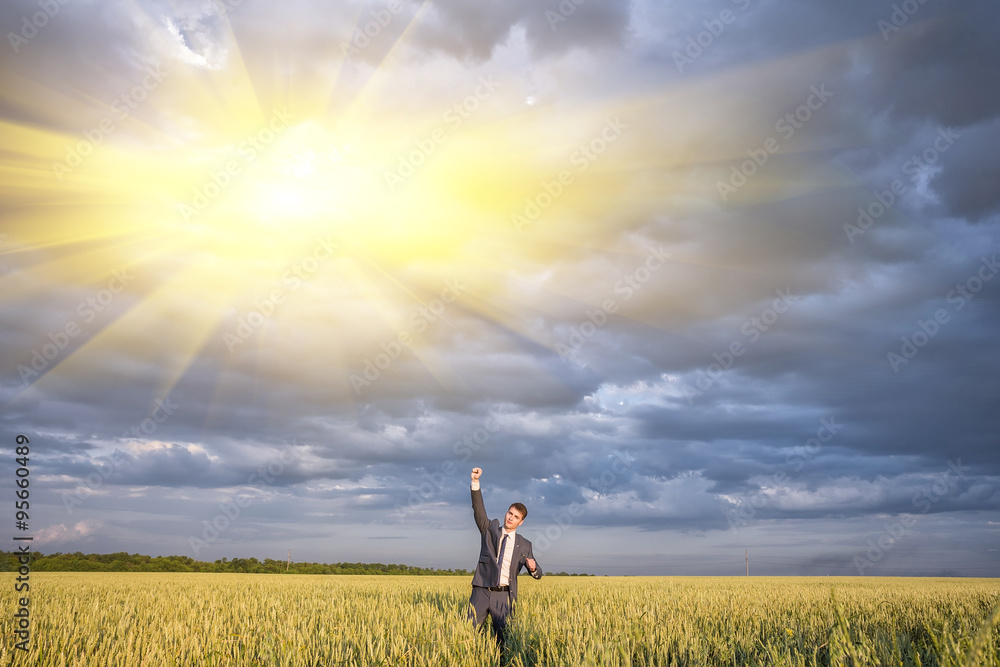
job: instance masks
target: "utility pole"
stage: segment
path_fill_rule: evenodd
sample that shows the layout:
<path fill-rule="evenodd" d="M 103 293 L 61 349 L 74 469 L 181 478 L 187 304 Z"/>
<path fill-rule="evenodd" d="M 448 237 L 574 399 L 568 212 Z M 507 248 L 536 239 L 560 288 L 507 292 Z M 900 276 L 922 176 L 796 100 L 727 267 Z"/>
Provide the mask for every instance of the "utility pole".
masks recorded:
<path fill-rule="evenodd" d="M 291 555 L 291 551 L 289 548 L 288 553 L 288 560 L 286 566 L 286 572 L 288 572 L 290 567 Z"/>
<path fill-rule="evenodd" d="M 749 577 L 749 564 L 748 551 L 748 547 L 745 551 L 746 563 L 746 576 Z"/>

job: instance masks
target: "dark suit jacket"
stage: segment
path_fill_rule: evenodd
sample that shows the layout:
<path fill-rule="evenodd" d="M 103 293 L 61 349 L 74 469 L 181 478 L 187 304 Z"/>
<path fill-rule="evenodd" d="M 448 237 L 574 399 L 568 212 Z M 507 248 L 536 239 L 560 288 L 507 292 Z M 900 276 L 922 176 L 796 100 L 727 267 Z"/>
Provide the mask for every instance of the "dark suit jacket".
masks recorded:
<path fill-rule="evenodd" d="M 481 490 L 471 490 L 474 518 L 482 536 L 480 556 L 475 570 L 472 586 L 494 587 L 498 580 L 498 551 L 503 532 L 499 519 L 490 520 L 487 516 L 482 497 Z M 514 543 L 509 575 L 510 594 L 512 602 L 517 597 L 517 575 L 522 567 L 527 568 L 526 559 L 533 556 L 531 542 L 524 538 L 521 534 L 517 532 Z M 536 560 L 536 570 L 529 574 L 536 579 L 542 578 L 542 571 Z M 507 548 L 511 548 L 508 540 Z"/>

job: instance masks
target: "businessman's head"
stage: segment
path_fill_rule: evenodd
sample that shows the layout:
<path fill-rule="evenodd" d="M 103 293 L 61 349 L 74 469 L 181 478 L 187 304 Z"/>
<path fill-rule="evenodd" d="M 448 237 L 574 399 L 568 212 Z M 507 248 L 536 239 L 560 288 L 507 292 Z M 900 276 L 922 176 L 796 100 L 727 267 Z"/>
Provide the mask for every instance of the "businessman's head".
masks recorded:
<path fill-rule="evenodd" d="M 513 503 L 509 508 L 505 518 L 504 526 L 507 531 L 515 530 L 523 521 L 527 515 L 527 508 L 521 503 Z"/>

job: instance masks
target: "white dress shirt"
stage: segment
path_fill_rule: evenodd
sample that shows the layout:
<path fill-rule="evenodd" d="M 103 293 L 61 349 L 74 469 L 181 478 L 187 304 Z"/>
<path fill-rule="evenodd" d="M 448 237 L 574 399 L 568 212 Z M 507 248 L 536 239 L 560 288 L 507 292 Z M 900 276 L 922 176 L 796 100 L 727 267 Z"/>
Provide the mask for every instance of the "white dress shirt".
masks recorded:
<path fill-rule="evenodd" d="M 504 549 L 503 561 L 500 565 L 500 573 L 499 586 L 509 585 L 509 575 L 512 556 L 514 549 L 514 542 L 516 538 L 516 530 L 508 532 L 501 528 L 500 544 L 498 542 L 498 551 L 503 540 L 504 535 L 508 535 L 506 545 Z"/>

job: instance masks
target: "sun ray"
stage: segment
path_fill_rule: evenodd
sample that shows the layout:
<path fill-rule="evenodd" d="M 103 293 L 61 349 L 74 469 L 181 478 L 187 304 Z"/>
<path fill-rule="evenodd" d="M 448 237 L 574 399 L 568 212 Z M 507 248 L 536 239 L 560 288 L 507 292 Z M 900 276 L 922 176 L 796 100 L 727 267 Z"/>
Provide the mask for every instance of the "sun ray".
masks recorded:
<path fill-rule="evenodd" d="M 393 27 L 391 43 L 352 88 L 340 42 L 324 44 L 317 64 L 303 62 L 290 45 L 248 52 L 225 12 L 220 18 L 224 65 L 163 62 L 163 77 L 142 107 L 117 122 L 115 131 L 64 172 L 54 169 L 86 137 L 75 118 L 100 118 L 116 111 L 107 100 L 52 91 L 0 69 L 1 90 L 3 108 L 20 110 L 1 120 L 0 188 L 11 206 L 5 213 L 6 242 L 0 252 L 20 266 L 20 278 L 3 276 L 4 300 L 26 299 L 53 287 L 98 285 L 115 267 L 128 266 L 147 276 L 133 303 L 57 363 L 36 383 L 41 389 L 53 384 L 48 375 L 86 375 L 98 361 L 120 356 L 158 370 L 153 393 L 162 398 L 181 383 L 198 359 L 212 360 L 219 370 L 212 401 L 240 392 L 240 376 L 264 382 L 296 374 L 330 401 L 349 407 L 360 396 L 348 378 L 408 326 L 413 310 L 429 305 L 446 279 L 463 281 L 469 288 L 432 329 L 414 332 L 401 366 L 419 363 L 444 392 L 462 391 L 464 385 L 441 341 L 468 334 L 469 316 L 557 352 L 559 340 L 537 323 L 565 315 L 567 304 L 598 308 L 620 269 L 642 260 L 646 247 L 661 242 L 646 231 L 649 218 L 688 220 L 723 228 L 727 211 L 771 204 L 853 185 L 849 174 L 825 167 L 828 147 L 793 142 L 774 157 L 774 172 L 759 176 L 728 203 L 719 202 L 714 183 L 741 154 L 745 126 L 766 127 L 776 110 L 802 96 L 791 90 L 779 101 L 748 96 L 742 81 L 766 82 L 839 56 L 850 44 L 838 44 L 606 100 L 527 106 L 502 84 L 471 113 L 448 119 L 448 99 L 407 100 L 405 111 L 396 109 L 394 88 L 410 74 L 399 56 L 430 9 L 423 2 L 406 24 Z M 543 279 L 524 294 L 512 285 L 584 256 L 607 268 L 575 284 Z M 682 247 L 671 255 L 670 264 L 749 274 L 756 271 L 736 260 L 714 261 Z M 657 310 L 625 309 L 618 316 L 673 333 L 671 315 L 682 303 Z M 760 215 L 755 221 L 763 231 L 792 245 L 819 242 Z M 232 333 L 274 296 L 279 306 L 244 337 Z M 265 360 L 272 349 L 289 362 L 284 368 Z M 142 19 L 165 30 L 159 17 Z"/>

